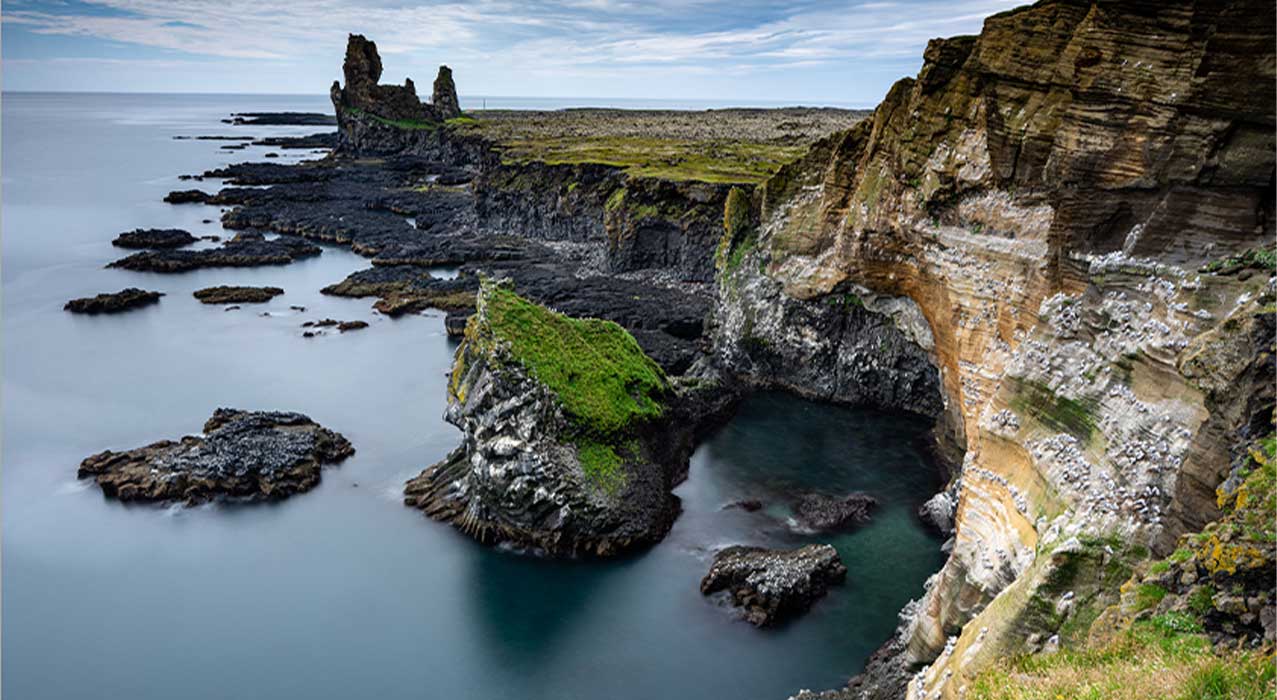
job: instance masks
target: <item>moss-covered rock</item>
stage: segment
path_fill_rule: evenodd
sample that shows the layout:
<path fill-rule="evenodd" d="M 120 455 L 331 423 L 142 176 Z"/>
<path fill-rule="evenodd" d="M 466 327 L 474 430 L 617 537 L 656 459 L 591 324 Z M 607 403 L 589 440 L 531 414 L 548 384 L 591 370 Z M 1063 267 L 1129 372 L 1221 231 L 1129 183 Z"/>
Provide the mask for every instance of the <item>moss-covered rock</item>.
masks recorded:
<path fill-rule="evenodd" d="M 696 425 L 715 412 L 688 404 L 689 398 L 713 394 L 677 389 L 624 328 L 607 320 L 571 318 L 521 298 L 505 283 L 484 279 L 449 381 L 446 419 L 463 430 L 463 444 L 446 458 L 406 484 L 406 503 L 453 524 L 485 543 L 504 543 L 554 554 L 608 556 L 661 539 L 677 514 L 677 500 L 669 490 L 685 471 Z"/>

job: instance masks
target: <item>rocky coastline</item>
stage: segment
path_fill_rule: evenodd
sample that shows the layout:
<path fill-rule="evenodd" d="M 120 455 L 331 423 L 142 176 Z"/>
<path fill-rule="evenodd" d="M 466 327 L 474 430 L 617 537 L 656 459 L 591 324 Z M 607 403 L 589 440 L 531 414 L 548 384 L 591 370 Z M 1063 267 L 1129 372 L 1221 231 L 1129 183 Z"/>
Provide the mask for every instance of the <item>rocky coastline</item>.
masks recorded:
<path fill-rule="evenodd" d="M 126 270 L 175 273 L 208 267 L 286 264 L 338 244 L 370 259 L 370 266 L 324 288 L 326 294 L 370 299 L 387 316 L 443 310 L 448 334 L 461 338 L 449 382 L 446 420 L 462 429 L 462 445 L 404 485 L 404 503 L 487 544 L 554 556 L 611 557 L 660 542 L 679 513 L 676 486 L 698 441 L 752 389 L 774 387 L 824 401 L 911 412 L 935 420 L 934 447 L 949 480 L 918 516 L 947 537 L 947 562 L 903 612 L 897 630 L 848 687 L 795 697 L 858 700 L 966 698 L 1018 655 L 1091 650 L 1168 619 L 1220 647 L 1269 650 L 1276 641 L 1272 540 L 1253 523 L 1272 518 L 1274 302 L 1273 21 L 1273 7 L 1249 0 L 1204 5 L 1176 0 L 1153 11 L 1137 3 L 1044 2 L 989 17 L 981 35 L 931 41 L 918 76 L 898 82 L 869 116 L 798 113 L 811 122 L 794 135 L 748 138 L 707 162 L 697 127 L 676 124 L 653 136 L 643 114 L 611 123 L 609 134 L 572 133 L 582 122 L 462 114 L 450 70 L 441 66 L 427 103 L 412 84 L 383 85 L 376 45 L 352 34 L 340 83 L 330 89 L 338 132 L 296 143 L 329 143 L 332 156 L 295 165 L 243 163 L 194 177 L 227 180 L 223 189 L 173 191 L 166 202 L 223 205 L 222 226 L 240 233 L 216 248 L 182 249 L 181 236 L 138 231 L 123 246 L 147 249 L 110 264 Z M 321 466 L 351 453 L 344 439 L 299 415 L 218 412 L 201 437 L 90 457 L 80 468 L 114 498 L 147 500 L 274 499 L 314 487 Z M 750 623 L 765 627 L 802 612 L 847 574 L 833 547 L 815 545 L 792 552 L 735 546 L 718 553 L 701 590 L 726 591 Z M 870 517 L 872 494 L 807 494 L 795 504 L 800 527 L 821 532 L 854 528 Z M 296 439 L 264 464 L 252 446 Z M 640 137 L 661 163 L 635 156 Z"/>

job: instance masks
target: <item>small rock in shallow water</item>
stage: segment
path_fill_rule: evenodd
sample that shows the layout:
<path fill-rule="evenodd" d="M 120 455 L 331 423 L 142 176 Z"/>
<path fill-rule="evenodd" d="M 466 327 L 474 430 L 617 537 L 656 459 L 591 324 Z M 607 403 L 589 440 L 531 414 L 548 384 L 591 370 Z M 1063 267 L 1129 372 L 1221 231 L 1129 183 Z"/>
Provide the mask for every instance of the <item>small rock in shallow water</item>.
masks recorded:
<path fill-rule="evenodd" d="M 872 511 L 877 505 L 876 499 L 864 493 L 856 492 L 841 498 L 816 493 L 804 495 L 795 505 L 795 510 L 798 521 L 803 527 L 817 531 L 830 531 L 844 529 L 868 522 Z"/>
<path fill-rule="evenodd" d="M 744 608 L 743 619 L 759 627 L 770 626 L 807 610 L 815 601 L 826 594 L 829 586 L 844 581 L 847 571 L 835 549 L 828 544 L 812 544 L 793 550 L 770 549 L 759 547 L 735 546 L 724 549 L 717 554 L 709 571 L 700 584 L 701 592 L 706 595 L 721 591 L 729 591 L 734 605 Z"/>
<path fill-rule="evenodd" d="M 355 452 L 353 447 L 342 435 L 323 427 L 301 413 L 250 411 L 218 408 L 203 427 L 204 436 L 187 436 L 178 441 L 165 440 L 124 452 L 105 451 L 83 460 L 78 471 L 79 478 L 94 477 L 106 496 L 125 500 L 200 503 L 223 497 L 250 500 L 278 500 L 310 489 L 319 483 L 322 465 L 340 462 Z"/>
<path fill-rule="evenodd" d="M 743 499 L 726 504 L 723 508 L 725 510 L 727 509 L 738 508 L 748 512 L 754 512 L 759 510 L 763 507 L 763 503 L 757 499 Z"/>
<path fill-rule="evenodd" d="M 165 293 L 132 288 L 127 288 L 115 293 L 105 293 L 92 297 L 74 299 L 67 302 L 64 306 L 64 310 L 79 313 L 95 314 L 102 313 L 115 313 L 125 311 L 158 302 Z"/>
<path fill-rule="evenodd" d="M 179 229 L 142 229 L 138 228 L 118 235 L 112 242 L 114 246 L 123 248 L 138 249 L 152 248 L 157 249 L 166 249 L 179 248 L 199 240 L 187 231 Z"/>
<path fill-rule="evenodd" d="M 206 304 L 247 303 L 262 303 L 270 301 L 273 297 L 284 293 L 283 289 L 275 287 L 226 286 L 218 286 L 198 290 L 193 293 L 193 297 Z"/>

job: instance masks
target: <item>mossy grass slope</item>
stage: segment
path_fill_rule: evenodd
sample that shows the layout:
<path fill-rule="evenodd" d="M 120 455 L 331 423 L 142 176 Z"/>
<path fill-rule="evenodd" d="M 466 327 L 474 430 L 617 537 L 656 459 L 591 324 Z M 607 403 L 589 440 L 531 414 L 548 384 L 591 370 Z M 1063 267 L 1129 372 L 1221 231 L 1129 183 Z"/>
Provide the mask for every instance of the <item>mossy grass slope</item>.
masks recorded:
<path fill-rule="evenodd" d="M 1143 700 L 1150 697 L 1171 700 L 1267 700 L 1277 692 L 1277 670 L 1270 652 L 1259 650 L 1217 654 L 1193 617 L 1172 612 L 1135 623 L 1130 629 L 1104 645 L 1046 655 L 1025 656 L 986 672 L 976 679 L 967 697 L 976 700 Z"/>
<path fill-rule="evenodd" d="M 578 447 L 578 456 L 586 473 L 610 491 L 623 484 L 622 459 L 616 448 L 632 445 L 632 432 L 637 425 L 659 418 L 663 413 L 663 398 L 671 389 L 664 371 L 644 353 L 630 333 L 613 322 L 597 319 L 576 319 L 551 310 L 520 297 L 511 289 L 491 280 L 483 280 L 479 298 L 479 307 L 466 336 L 476 343 L 487 337 L 505 346 L 510 357 L 556 396 L 566 417 L 571 424 L 572 434 L 568 436 Z"/>
<path fill-rule="evenodd" d="M 690 180 L 717 183 L 755 184 L 764 181 L 786 163 L 805 153 L 805 146 L 739 141 L 699 141 L 659 138 L 612 136 L 575 136 L 511 140 L 500 143 L 505 162 L 512 163 L 542 162 L 551 165 L 600 164 L 623 168 L 628 175 L 677 181 Z"/>

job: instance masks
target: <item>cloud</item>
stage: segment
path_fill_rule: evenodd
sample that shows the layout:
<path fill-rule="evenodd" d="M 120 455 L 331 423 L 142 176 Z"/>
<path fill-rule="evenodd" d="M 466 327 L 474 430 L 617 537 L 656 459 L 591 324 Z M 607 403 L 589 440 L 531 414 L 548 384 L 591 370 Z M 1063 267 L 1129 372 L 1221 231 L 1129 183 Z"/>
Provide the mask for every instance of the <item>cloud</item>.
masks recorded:
<path fill-rule="evenodd" d="M 698 74 L 772 72 L 779 68 L 844 67 L 849 70 L 915 67 L 928 38 L 978 31 L 982 17 L 1018 4 L 1021 0 L 904 0 L 871 2 L 799 0 L 783 3 L 761 0 L 474 0 L 415 3 L 402 0 L 82 0 L 60 2 L 6 1 L 3 21 L 7 32 L 16 27 L 35 36 L 93 40 L 158 52 L 165 58 L 324 63 L 335 71 L 347 32 L 363 33 L 374 39 L 387 59 L 388 80 L 402 80 L 401 69 L 423 69 L 440 62 L 470 67 L 474 74 L 495 74 L 501 71 L 557 76 L 567 82 L 578 77 Z"/>

